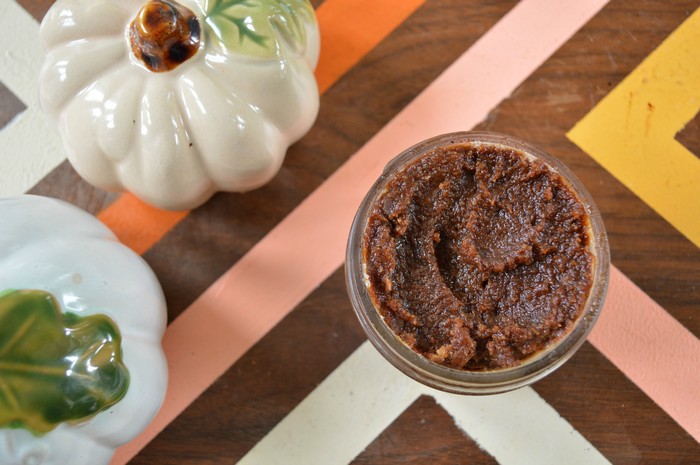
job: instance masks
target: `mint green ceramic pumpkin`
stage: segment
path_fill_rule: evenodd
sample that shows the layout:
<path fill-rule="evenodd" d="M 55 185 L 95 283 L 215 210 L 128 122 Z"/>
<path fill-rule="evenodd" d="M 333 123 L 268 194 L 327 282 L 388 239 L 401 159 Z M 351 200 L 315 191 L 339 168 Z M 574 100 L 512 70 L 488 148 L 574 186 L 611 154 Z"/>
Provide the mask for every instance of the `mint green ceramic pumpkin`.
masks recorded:
<path fill-rule="evenodd" d="M 94 217 L 65 202 L 36 196 L 0 199 L 0 358 L 0 465 L 107 465 L 115 449 L 138 435 L 154 417 L 163 399 L 167 384 L 167 367 L 161 344 L 167 318 L 164 297 L 155 275 L 140 257 L 118 241 L 108 229 Z"/>

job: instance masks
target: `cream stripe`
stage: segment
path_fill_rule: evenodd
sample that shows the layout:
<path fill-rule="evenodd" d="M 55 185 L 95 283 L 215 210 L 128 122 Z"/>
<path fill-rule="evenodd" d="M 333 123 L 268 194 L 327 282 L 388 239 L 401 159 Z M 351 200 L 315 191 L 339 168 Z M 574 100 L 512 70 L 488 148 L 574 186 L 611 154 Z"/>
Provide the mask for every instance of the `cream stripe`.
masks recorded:
<path fill-rule="evenodd" d="M 60 139 L 56 130 L 36 107 L 28 109 L 13 120 L 10 124 L 0 131 L 0 184 L 0 197 L 13 196 L 23 194 L 32 187 L 64 160 L 65 156 Z"/>
<path fill-rule="evenodd" d="M 454 417 L 456 424 L 502 465 L 610 464 L 599 452 L 531 388 L 493 396 L 463 396 L 439 392 L 422 386 L 406 377 L 384 360 L 369 343 L 365 342 L 240 461 L 238 465 L 315 465 L 337 465 L 350 463 L 385 429 L 422 394 L 431 395 Z"/>
<path fill-rule="evenodd" d="M 498 461 L 502 465 L 557 465 L 561 464 L 574 465 L 600 465 L 611 463 L 531 388 L 527 387 L 519 390 L 499 395 L 474 397 L 435 392 L 433 398 L 453 416 L 455 423 Z"/>
<path fill-rule="evenodd" d="M 3 24 L 0 28 L 0 42 L 4 50 L 0 56 L 0 81 L 18 97 L 28 108 L 0 131 L 0 196 L 15 196 L 26 192 L 64 160 L 65 156 L 60 139 L 53 125 L 40 110 L 38 100 L 38 75 L 43 58 L 43 54 L 39 41 L 39 27 L 36 21 L 20 6 L 13 0 L 1 0 L 0 5 L 0 15 L 3 19 Z"/>
<path fill-rule="evenodd" d="M 0 60 L 0 80 L 28 107 L 38 107 L 37 86 L 37 79 L 43 58 L 39 37 L 39 26 L 36 20 L 25 10 L 13 0 L 2 0 L 0 4 L 0 16 L 3 20 L 0 29 L 0 41 L 3 50 Z"/>
<path fill-rule="evenodd" d="M 349 357 L 240 461 L 238 465 L 329 465 L 349 463 L 361 452 L 410 405 L 418 398 L 422 390 L 419 384 L 411 381 L 382 358 L 369 343 L 365 342 Z"/>

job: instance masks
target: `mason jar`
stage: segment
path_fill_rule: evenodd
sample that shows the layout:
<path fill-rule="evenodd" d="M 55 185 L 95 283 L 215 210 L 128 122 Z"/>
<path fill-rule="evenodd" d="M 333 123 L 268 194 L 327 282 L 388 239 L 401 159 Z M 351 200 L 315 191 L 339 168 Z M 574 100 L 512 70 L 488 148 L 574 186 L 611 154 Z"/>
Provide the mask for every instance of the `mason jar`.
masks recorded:
<path fill-rule="evenodd" d="M 369 340 L 388 361 L 405 374 L 419 382 L 442 391 L 465 394 L 490 394 L 508 391 L 528 385 L 551 373 L 565 362 L 579 349 L 594 326 L 603 305 L 609 278 L 609 248 L 603 222 L 591 196 L 582 184 L 562 162 L 527 142 L 511 136 L 486 132 L 459 132 L 441 135 L 419 143 L 401 153 L 389 163 L 364 198 L 355 217 L 348 240 L 345 272 L 348 292 L 354 310 Z M 539 160 L 560 177 L 582 204 L 588 216 L 588 250 L 592 259 L 590 274 L 592 283 L 582 309 L 565 334 L 542 349 L 524 359 L 516 366 L 501 368 L 472 370 L 452 367 L 433 361 L 409 347 L 386 323 L 371 295 L 365 252 L 365 233 L 370 216 L 376 203 L 394 177 L 416 161 L 440 148 L 466 145 L 509 150 L 522 154 L 528 160 Z"/>

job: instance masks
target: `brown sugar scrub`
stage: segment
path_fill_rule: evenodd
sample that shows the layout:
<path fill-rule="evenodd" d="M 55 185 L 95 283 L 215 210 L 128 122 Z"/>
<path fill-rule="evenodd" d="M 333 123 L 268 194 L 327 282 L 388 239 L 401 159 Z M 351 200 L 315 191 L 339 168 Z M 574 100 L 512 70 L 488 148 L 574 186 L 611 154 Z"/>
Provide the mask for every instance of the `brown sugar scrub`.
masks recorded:
<path fill-rule="evenodd" d="M 411 350 L 433 363 L 458 371 L 485 372 L 505 370 L 528 363 L 568 336 L 584 314 L 595 286 L 596 310 L 587 317 L 589 327 L 597 315 L 607 284 L 607 244 L 603 235 L 605 275 L 601 293 L 601 268 L 597 254 L 601 233 L 591 230 L 591 199 L 582 199 L 568 179 L 530 151 L 507 144 L 447 137 L 417 156 L 403 161 L 403 165 L 378 181 L 383 186 L 364 207 L 361 231 L 352 232 L 359 237 L 359 252 L 364 290 L 387 327 Z"/>

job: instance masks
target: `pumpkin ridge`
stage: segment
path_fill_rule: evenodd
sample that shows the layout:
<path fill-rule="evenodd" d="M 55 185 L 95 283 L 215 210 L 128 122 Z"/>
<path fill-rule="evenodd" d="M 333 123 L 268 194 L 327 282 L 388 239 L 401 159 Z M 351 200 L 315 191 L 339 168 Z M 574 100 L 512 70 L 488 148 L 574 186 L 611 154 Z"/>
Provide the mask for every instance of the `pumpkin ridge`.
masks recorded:
<path fill-rule="evenodd" d="M 212 179 L 211 174 L 200 150 L 200 146 L 197 142 L 196 137 L 196 131 L 193 130 L 190 123 L 190 118 L 182 116 L 188 113 L 183 109 L 188 106 L 184 104 L 182 87 L 182 79 L 177 80 L 176 89 L 174 89 L 175 99 L 178 111 L 178 115 L 188 138 L 187 146 L 182 149 L 191 151 L 190 156 L 196 158 L 198 161 L 202 170 L 207 174 L 208 179 Z M 210 186 L 207 190 L 212 192 L 213 188 L 213 183 L 209 182 Z"/>
<path fill-rule="evenodd" d="M 119 67 L 125 52 L 121 41 L 113 38 L 103 38 L 97 44 L 75 41 L 63 45 L 51 52 L 48 56 L 48 64 L 43 65 L 40 79 L 45 80 L 49 72 L 57 73 L 57 62 L 66 60 L 60 57 L 64 54 L 70 54 L 72 59 L 82 59 L 88 61 L 92 67 L 96 61 L 90 61 L 86 51 L 79 48 L 84 47 L 89 47 L 91 52 L 101 56 L 105 55 L 107 50 L 113 51 L 120 50 L 118 53 L 114 53 L 114 58 L 106 62 L 103 67 L 98 69 L 98 76 L 103 76 L 111 73 L 114 69 Z M 71 70 L 69 81 L 79 82 L 70 86 L 62 84 L 59 92 L 52 91 L 49 96 L 44 90 L 40 87 L 40 98 L 42 107 L 52 114 L 57 114 L 63 112 L 71 100 L 80 96 L 94 84 L 94 75 L 73 76 L 76 70 Z M 61 97 L 56 99 L 57 95 Z"/>

